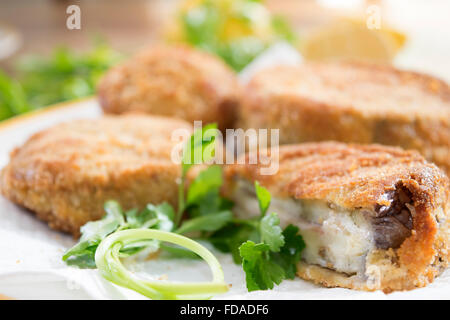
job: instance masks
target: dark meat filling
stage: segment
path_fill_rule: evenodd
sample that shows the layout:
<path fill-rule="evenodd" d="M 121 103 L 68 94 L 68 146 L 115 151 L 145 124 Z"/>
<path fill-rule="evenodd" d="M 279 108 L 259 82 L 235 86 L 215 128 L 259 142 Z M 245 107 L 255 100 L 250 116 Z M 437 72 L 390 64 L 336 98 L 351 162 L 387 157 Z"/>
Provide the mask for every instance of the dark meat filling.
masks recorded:
<path fill-rule="evenodd" d="M 378 248 L 384 249 L 400 247 L 404 240 L 411 235 L 413 224 L 411 213 L 406 204 L 413 204 L 411 193 L 405 188 L 400 186 L 395 190 L 388 193 L 388 199 L 392 201 L 390 206 L 383 206 L 379 205 L 375 208 L 376 216 L 373 221 L 373 225 L 375 233 L 375 243 Z"/>

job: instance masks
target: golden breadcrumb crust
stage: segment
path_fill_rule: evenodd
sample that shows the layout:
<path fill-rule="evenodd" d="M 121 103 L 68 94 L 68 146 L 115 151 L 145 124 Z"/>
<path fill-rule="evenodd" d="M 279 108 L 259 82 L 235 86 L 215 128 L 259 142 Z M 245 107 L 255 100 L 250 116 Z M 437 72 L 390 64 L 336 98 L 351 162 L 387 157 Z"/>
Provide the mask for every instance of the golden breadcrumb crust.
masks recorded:
<path fill-rule="evenodd" d="M 2 170 L 0 178 L 0 190 L 3 195 L 14 202 L 36 213 L 39 218 L 48 222 L 51 228 L 79 235 L 79 227 L 89 221 L 101 218 L 104 214 L 103 205 L 106 200 L 115 199 L 126 209 L 137 207 L 142 208 L 148 203 L 159 203 L 166 201 L 175 206 L 177 202 L 177 180 L 180 175 L 180 166 L 171 161 L 172 148 L 181 141 L 172 141 L 171 136 L 173 131 L 179 128 L 186 129 L 189 136 L 192 131 L 192 126 L 185 121 L 156 116 L 134 115 L 106 116 L 100 119 L 78 120 L 60 124 L 35 134 L 22 146 L 11 151 L 9 164 Z"/>
<path fill-rule="evenodd" d="M 318 266 L 300 263 L 298 273 L 300 277 L 331 287 L 344 287 L 356 289 L 373 290 L 381 289 L 386 292 L 397 290 L 407 290 L 427 285 L 441 272 L 447 267 L 450 256 L 449 250 L 450 234 L 450 204 L 449 181 L 446 175 L 434 165 L 427 162 L 416 152 L 378 145 L 350 145 L 332 142 L 287 145 L 280 147 L 279 158 L 279 171 L 273 175 L 261 175 L 259 164 L 231 165 L 227 167 L 225 194 L 231 196 L 236 178 L 252 181 L 257 180 L 271 192 L 274 197 L 286 198 L 322 200 L 334 205 L 351 210 L 366 208 L 374 211 L 377 206 L 390 204 L 385 194 L 399 188 L 405 188 L 410 192 L 413 203 L 412 218 L 413 227 L 410 236 L 406 238 L 398 249 L 377 249 L 371 252 L 367 258 L 366 271 L 367 279 L 343 274 Z"/>
<path fill-rule="evenodd" d="M 244 91 L 238 122 L 238 126 L 244 128 L 280 128 L 280 144 L 331 140 L 366 144 L 373 143 L 398 146 L 408 149 L 416 149 L 428 160 L 433 162 L 450 174 L 450 88 L 445 82 L 422 74 L 397 70 L 393 67 L 368 64 L 367 63 L 306 63 L 297 67 L 280 66 L 261 71 L 253 78 Z"/>
<path fill-rule="evenodd" d="M 109 70 L 100 82 L 98 89 L 99 100 L 104 112 L 119 114 L 132 111 L 175 117 L 185 119 L 191 123 L 196 120 L 201 120 L 205 123 L 218 122 L 219 128 L 224 129 L 232 126 L 235 119 L 235 112 L 237 107 L 239 88 L 236 76 L 221 60 L 205 52 L 198 51 L 184 46 L 159 46 L 148 48 L 124 63 Z"/>

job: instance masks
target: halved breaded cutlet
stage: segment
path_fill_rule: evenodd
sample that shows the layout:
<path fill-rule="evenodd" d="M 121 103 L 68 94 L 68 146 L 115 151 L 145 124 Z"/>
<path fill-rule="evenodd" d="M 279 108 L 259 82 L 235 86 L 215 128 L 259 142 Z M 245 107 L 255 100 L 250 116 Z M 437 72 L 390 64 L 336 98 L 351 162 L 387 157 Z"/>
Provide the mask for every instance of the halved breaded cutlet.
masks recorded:
<path fill-rule="evenodd" d="M 415 151 L 404 151 L 398 148 L 375 145 L 350 145 L 330 142 L 280 146 L 279 159 L 279 171 L 273 175 L 261 175 L 261 165 L 230 165 L 226 171 L 227 188 L 224 193 L 236 203 L 235 212 L 242 217 L 258 213 L 258 205 L 253 188 L 253 181 L 257 180 L 273 194 L 270 212 L 277 212 L 283 225 L 292 224 L 298 226 L 306 244 L 298 271 L 300 277 L 331 287 L 342 287 L 365 290 L 381 290 L 388 292 L 395 290 L 407 290 L 427 285 L 447 267 L 449 258 L 450 224 L 450 213 L 449 182 L 445 174 L 433 164 L 429 163 Z"/>
<path fill-rule="evenodd" d="M 364 63 L 305 63 L 296 67 L 281 66 L 267 69 L 256 74 L 245 89 L 240 110 L 238 127 L 253 128 L 280 129 L 280 144 L 286 144 L 332 140 L 344 142 L 368 144 L 374 143 L 418 150 L 426 159 L 435 163 L 450 174 L 450 86 L 443 81 L 423 74 L 398 70 L 390 66 L 383 66 Z"/>
<path fill-rule="evenodd" d="M 11 152 L 9 164 L 2 170 L 0 180 L 1 193 L 14 202 L 36 213 L 38 217 L 48 222 L 50 227 L 78 235 L 80 226 L 91 220 L 100 219 L 104 214 L 103 205 L 106 200 L 115 199 L 126 209 L 137 207 L 142 208 L 148 203 L 158 204 L 165 201 L 177 205 L 177 180 L 180 176 L 180 165 L 171 161 L 171 153 L 174 146 L 181 141 L 171 140 L 173 131 L 177 129 L 186 129 L 189 135 L 192 131 L 192 126 L 186 121 L 157 116 L 135 115 L 107 116 L 99 119 L 85 120 L 77 120 L 60 124 L 35 134 L 22 146 Z"/>

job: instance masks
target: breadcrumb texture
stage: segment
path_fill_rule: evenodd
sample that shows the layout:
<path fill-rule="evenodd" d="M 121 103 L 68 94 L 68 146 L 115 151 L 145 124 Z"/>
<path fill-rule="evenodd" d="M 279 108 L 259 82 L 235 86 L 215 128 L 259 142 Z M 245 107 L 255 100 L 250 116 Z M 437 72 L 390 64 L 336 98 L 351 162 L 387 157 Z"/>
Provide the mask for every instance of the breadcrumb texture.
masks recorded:
<path fill-rule="evenodd" d="M 422 74 L 398 70 L 392 67 L 362 63 L 345 62 L 341 63 L 305 63 L 298 67 L 288 66 L 281 66 L 263 70 L 254 77 L 245 89 L 239 116 L 238 126 L 244 128 L 280 128 L 280 143 L 285 144 L 331 140 L 365 144 L 374 143 L 398 146 L 408 149 L 416 149 L 428 160 L 435 163 L 450 174 L 450 88 L 444 81 Z"/>
<path fill-rule="evenodd" d="M 100 119 L 90 120 L 78 120 L 60 124 L 35 134 L 22 146 L 11 151 L 9 164 L 2 170 L 0 178 L 0 188 L 3 195 L 14 202 L 36 213 L 39 218 L 48 222 L 51 228 L 68 232 L 78 236 L 80 226 L 91 220 L 100 219 L 104 214 L 103 205 L 106 200 L 115 199 L 126 209 L 137 207 L 142 208 L 148 203 L 158 204 L 165 201 L 177 205 L 177 180 L 180 175 L 180 166 L 171 161 L 172 148 L 185 138 L 171 139 L 172 132 L 177 129 L 185 129 L 189 137 L 193 127 L 185 121 L 156 116 L 136 115 L 106 116 Z"/>
<path fill-rule="evenodd" d="M 216 121 L 221 129 L 231 127 L 235 119 L 235 114 L 238 103 L 239 88 L 235 73 L 218 58 L 207 53 L 183 46 L 158 46 L 148 48 L 124 63 L 109 70 L 99 83 L 98 90 L 99 102 L 106 113 L 119 114 L 132 111 L 175 117 L 185 119 L 191 123 L 196 120 L 201 120 L 204 124 Z"/>
<path fill-rule="evenodd" d="M 408 290 L 427 285 L 447 267 L 449 258 L 450 224 L 449 220 L 450 208 L 449 180 L 445 174 L 433 164 L 429 163 L 416 151 L 405 151 L 399 148 L 376 145 L 350 145 L 332 142 L 282 146 L 279 153 L 279 171 L 274 175 L 260 175 L 261 164 L 248 164 L 248 154 L 245 163 L 227 166 L 225 194 L 231 195 L 237 179 L 245 179 L 252 182 L 257 180 L 271 192 L 274 197 L 302 199 L 314 199 L 326 201 L 331 207 L 337 206 L 351 210 L 364 208 L 376 213 L 376 207 L 387 206 L 391 203 L 386 195 L 394 190 L 401 189 L 408 190 L 411 196 L 412 231 L 398 248 L 374 249 L 366 257 L 365 277 L 343 274 L 327 268 L 303 262 L 299 264 L 298 273 L 300 277 L 328 287 L 343 287 L 364 290 L 381 290 L 388 292 L 399 290 Z"/>

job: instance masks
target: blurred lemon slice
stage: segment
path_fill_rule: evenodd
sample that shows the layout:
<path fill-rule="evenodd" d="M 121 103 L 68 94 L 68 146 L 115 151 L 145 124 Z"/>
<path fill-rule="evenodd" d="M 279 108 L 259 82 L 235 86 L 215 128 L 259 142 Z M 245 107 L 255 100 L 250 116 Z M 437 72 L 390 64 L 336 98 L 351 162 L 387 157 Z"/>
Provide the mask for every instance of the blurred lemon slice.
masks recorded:
<path fill-rule="evenodd" d="M 406 40 L 406 36 L 400 32 L 386 27 L 379 29 L 371 29 L 367 28 L 365 21 L 349 18 L 341 19 L 313 32 L 308 36 L 305 37 L 300 50 L 306 59 L 324 61 L 329 61 L 351 59 L 363 60 L 386 63 L 391 61 L 404 45 Z"/>

